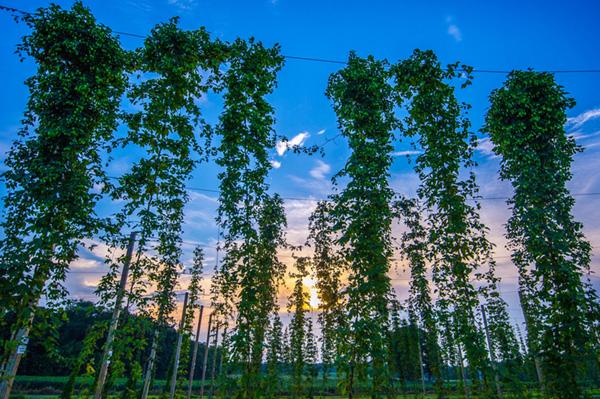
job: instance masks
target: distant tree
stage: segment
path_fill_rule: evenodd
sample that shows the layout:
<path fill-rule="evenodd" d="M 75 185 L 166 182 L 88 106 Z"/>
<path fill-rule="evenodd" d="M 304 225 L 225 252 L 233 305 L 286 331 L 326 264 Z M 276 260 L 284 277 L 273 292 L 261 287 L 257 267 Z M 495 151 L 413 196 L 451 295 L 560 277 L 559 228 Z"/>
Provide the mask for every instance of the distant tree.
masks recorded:
<path fill-rule="evenodd" d="M 305 347 L 304 349 L 306 366 L 305 373 L 306 396 L 310 399 L 314 398 L 315 382 L 318 375 L 317 360 L 318 362 L 318 351 L 316 339 L 313 329 L 313 325 L 312 318 L 309 316 L 306 321 L 305 332 L 306 339 L 304 343 Z"/>
<path fill-rule="evenodd" d="M 306 393 L 305 380 L 305 373 L 308 360 L 306 350 L 308 313 L 309 305 L 309 296 L 305 289 L 303 281 L 309 273 L 310 262 L 308 258 L 303 257 L 296 259 L 295 265 L 297 272 L 290 275 L 295 279 L 294 287 L 288 301 L 288 311 L 293 313 L 289 328 L 290 336 L 289 346 L 290 350 L 291 384 L 291 396 L 294 398 L 300 397 Z"/>
<path fill-rule="evenodd" d="M 278 314 L 277 313 L 272 316 L 271 326 L 268 333 L 267 342 L 267 354 L 266 358 L 267 362 L 267 377 L 265 387 L 266 397 L 271 398 L 275 398 L 280 391 L 282 386 L 281 381 L 281 377 L 282 373 L 281 368 L 283 365 L 284 359 L 284 346 L 282 324 Z"/>
<path fill-rule="evenodd" d="M 282 356 L 283 362 L 283 369 L 284 373 L 288 373 L 289 374 L 291 366 L 291 355 L 290 336 L 290 332 L 288 327 L 286 324 L 283 331 L 283 343 L 282 348 L 283 352 Z"/>
<path fill-rule="evenodd" d="M 415 320 L 417 327 L 424 330 L 424 351 L 428 357 L 432 376 L 435 381 L 436 393 L 440 396 L 444 396 L 444 381 L 442 375 L 442 361 L 439 346 L 439 330 L 437 324 L 436 313 L 431 294 L 427 273 L 427 263 L 428 249 L 426 228 L 422 223 L 421 214 L 424 210 L 419 205 L 417 200 L 403 198 L 396 203 L 396 208 L 408 230 L 402 234 L 400 247 L 402 255 L 408 262 L 411 276 L 408 305 L 412 316 Z"/>
<path fill-rule="evenodd" d="M 597 304 L 597 298 L 582 281 L 583 274 L 589 271 L 591 247 L 582 232 L 582 225 L 572 217 L 574 201 L 565 184 L 572 178 L 571 165 L 574 155 L 581 150 L 574 138 L 565 134 L 566 110 L 574 106 L 575 102 L 555 80 L 553 74 L 528 71 L 515 71 L 510 73 L 502 88 L 494 90 L 490 96 L 491 104 L 483 130 L 489 133 L 494 146 L 494 152 L 501 156 L 500 177 L 513 183 L 514 195 L 508 202 L 513 212 L 506 227 L 513 263 L 518 267 L 522 303 L 528 324 L 529 349 L 542 360 L 543 380 L 548 397 L 573 398 L 582 396 L 582 387 L 578 380 L 578 375 L 582 367 L 583 351 L 590 339 L 589 310 Z"/>
<path fill-rule="evenodd" d="M 489 327 L 490 343 L 494 358 L 497 362 L 496 368 L 500 380 L 507 383 L 512 393 L 519 395 L 524 395 L 524 388 L 521 382 L 523 371 L 523 357 L 519 347 L 519 343 L 515 332 L 510 322 L 510 317 L 506 308 L 506 303 L 496 294 L 489 297 L 485 306 Z"/>
<path fill-rule="evenodd" d="M 318 319 L 321 329 L 321 360 L 323 368 L 323 386 L 327 385 L 328 379 L 334 365 L 338 359 L 338 349 L 340 338 L 340 329 L 345 323 L 345 317 L 343 309 L 344 303 L 342 292 L 341 274 L 344 270 L 342 260 L 336 251 L 335 241 L 333 226 L 334 221 L 331 214 L 332 205 L 325 201 L 320 201 L 309 219 L 309 234 L 307 243 L 313 247 L 313 261 L 315 272 L 317 290 L 319 298 L 319 308 Z"/>

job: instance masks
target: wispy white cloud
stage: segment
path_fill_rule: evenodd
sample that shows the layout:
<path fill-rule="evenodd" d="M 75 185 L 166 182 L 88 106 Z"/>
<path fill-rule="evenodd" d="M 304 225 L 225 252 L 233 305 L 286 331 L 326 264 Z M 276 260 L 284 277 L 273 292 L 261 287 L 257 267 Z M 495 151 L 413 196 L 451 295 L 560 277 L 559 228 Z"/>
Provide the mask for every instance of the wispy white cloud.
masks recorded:
<path fill-rule="evenodd" d="M 292 147 L 298 146 L 302 146 L 304 143 L 311 135 L 305 131 L 298 134 L 286 142 L 284 141 L 278 141 L 276 144 L 276 151 L 279 156 L 283 156 L 288 149 Z"/>
<path fill-rule="evenodd" d="M 289 199 L 285 201 L 284 205 L 286 213 L 288 227 L 286 231 L 288 241 L 294 245 L 302 245 L 306 240 L 308 233 L 308 219 L 315 208 L 317 203 L 317 199 L 311 200 L 291 200 Z"/>
<path fill-rule="evenodd" d="M 590 133 L 584 133 L 579 131 L 575 131 L 568 134 L 577 141 L 582 141 L 600 135 L 600 130 Z"/>
<path fill-rule="evenodd" d="M 454 38 L 456 42 L 458 42 L 462 41 L 462 34 L 459 28 L 455 24 L 451 24 L 448 28 L 448 34 Z"/>
<path fill-rule="evenodd" d="M 392 153 L 391 155 L 394 156 L 407 156 L 420 154 L 423 152 L 416 150 L 406 150 L 404 151 L 397 151 Z"/>
<path fill-rule="evenodd" d="M 447 34 L 454 38 L 455 41 L 458 42 L 462 41 L 462 33 L 459 27 L 454 22 L 454 21 L 453 17 L 449 16 L 446 18 L 446 22 L 448 26 L 447 29 Z"/>
<path fill-rule="evenodd" d="M 317 135 L 321 135 L 325 133 L 326 131 L 326 129 L 322 129 L 318 131 L 317 134 Z"/>
<path fill-rule="evenodd" d="M 213 203 L 218 203 L 218 198 L 214 196 L 210 196 L 199 192 L 194 190 L 187 190 L 188 195 L 190 199 L 190 202 L 199 200 L 203 201 L 207 201 Z"/>
<path fill-rule="evenodd" d="M 313 178 L 320 180 L 324 180 L 326 178 L 326 174 L 330 172 L 332 170 L 331 169 L 330 165 L 320 160 L 316 160 L 317 164 L 314 168 L 312 168 L 309 173 Z"/>
<path fill-rule="evenodd" d="M 477 145 L 476 150 L 480 152 L 484 155 L 491 158 L 497 158 L 497 156 L 494 152 L 494 145 L 490 138 L 486 137 L 486 138 L 479 139 Z"/>
<path fill-rule="evenodd" d="M 140 10 L 146 13 L 152 11 L 152 6 L 147 1 L 139 0 L 129 0 L 127 1 L 126 2 L 127 6 Z"/>
<path fill-rule="evenodd" d="M 579 128 L 589 121 L 600 117 L 600 108 L 594 108 L 596 109 L 591 109 L 580 114 L 574 117 L 567 118 L 567 125 L 572 127 L 574 130 Z"/>
<path fill-rule="evenodd" d="M 458 42 L 462 41 L 462 33 L 460 29 L 456 23 L 454 21 L 454 17 L 450 16 L 446 16 L 446 25 L 448 26 L 448 30 L 446 31 L 454 40 Z"/>
<path fill-rule="evenodd" d="M 276 160 L 270 160 L 270 162 L 273 168 L 275 169 L 279 169 L 281 166 L 281 162 L 280 162 Z"/>
<path fill-rule="evenodd" d="M 195 6 L 197 2 L 196 0 L 167 0 L 168 4 L 171 5 L 175 6 L 181 10 L 189 10 Z"/>

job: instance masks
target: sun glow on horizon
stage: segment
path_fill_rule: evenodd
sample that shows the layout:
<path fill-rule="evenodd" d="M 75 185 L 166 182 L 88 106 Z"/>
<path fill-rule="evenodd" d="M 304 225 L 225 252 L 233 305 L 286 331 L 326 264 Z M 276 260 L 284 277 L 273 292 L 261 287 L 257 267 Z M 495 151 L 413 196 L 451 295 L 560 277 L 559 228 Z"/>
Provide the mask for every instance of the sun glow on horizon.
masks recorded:
<path fill-rule="evenodd" d="M 320 302 L 317 289 L 315 280 L 311 277 L 306 277 L 303 279 L 303 283 L 308 290 L 309 296 L 309 304 L 310 308 L 314 310 L 319 308 Z"/>

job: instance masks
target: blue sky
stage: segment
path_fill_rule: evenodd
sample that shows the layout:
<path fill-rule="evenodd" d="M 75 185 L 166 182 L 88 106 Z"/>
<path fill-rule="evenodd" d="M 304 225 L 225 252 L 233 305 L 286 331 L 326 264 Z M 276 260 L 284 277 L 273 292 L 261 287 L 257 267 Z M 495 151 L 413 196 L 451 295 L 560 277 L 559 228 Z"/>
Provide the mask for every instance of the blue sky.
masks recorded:
<path fill-rule="evenodd" d="M 285 55 L 345 60 L 350 49 L 364 56 L 369 54 L 395 62 L 409 56 L 414 48 L 433 49 L 444 64 L 459 60 L 480 69 L 507 70 L 531 67 L 543 70 L 600 69 L 600 26 L 597 22 L 600 4 L 593 1 L 535 1 L 469 2 L 465 1 L 391 2 L 261 0 L 257 1 L 145 0 L 85 1 L 99 21 L 118 31 L 146 35 L 154 24 L 178 15 L 184 28 L 206 27 L 214 36 L 226 41 L 254 36 L 268 45 L 279 43 Z M 339 69 L 340 65 L 289 59 L 279 76 L 279 86 L 270 98 L 276 110 L 276 132 L 309 145 L 318 144 L 337 135 L 336 117 L 324 93 L 329 75 Z M 560 73 L 557 78 L 577 101 L 577 106 L 568 112 L 571 120 L 567 128 L 587 150 L 576 156 L 570 188 L 577 194 L 600 192 L 599 170 L 600 164 L 600 73 Z M 329 179 L 344 163 L 349 152 L 342 138 L 327 143 L 325 157 L 272 153 L 276 166 L 269 178 L 273 190 L 286 197 L 320 199 L 331 191 Z M 31 61 L 20 63 L 13 51 L 27 27 L 15 24 L 7 13 L 0 16 L 2 36 L 0 43 L 0 74 L 2 81 L 0 96 L 0 153 L 3 157 L 18 129 L 27 96 L 23 81 L 35 71 Z M 498 272 L 504 279 L 501 287 L 515 321 L 521 321 L 515 290 L 515 270 L 506 257 L 503 225 L 510 214 L 502 200 L 490 200 L 483 203 L 482 217 L 490 229 L 490 237 L 497 244 Z M 192 241 L 214 246 L 216 237 L 214 215 L 217 203 L 214 192 L 190 191 L 191 201 L 186 211 L 184 263 L 190 262 Z M 479 165 L 477 172 L 483 196 L 500 197 L 510 195 L 510 186 L 497 179 L 498 161 L 492 156 L 490 143 L 483 138 L 476 155 Z M 475 131 L 481 126 L 491 90 L 501 85 L 506 75 L 477 73 L 472 86 L 460 96 L 474 106 L 470 114 Z M 75 264 L 67 283 L 75 297 L 89 298 L 103 268 L 99 261 L 100 252 L 95 257 L 87 254 Z M 585 225 L 585 233 L 600 254 L 600 211 L 596 205 L 599 196 L 578 195 L 575 214 Z M 314 201 L 286 200 L 289 227 L 288 236 L 291 243 L 301 245 L 306 235 L 307 218 L 314 206 Z M 398 192 L 413 194 L 418 182 L 405 156 L 398 156 L 393 164 L 391 183 Z M 217 189 L 216 167 L 213 163 L 200 166 L 189 185 L 194 188 Z M 209 95 L 203 103 L 206 118 L 213 123 L 219 115 L 221 102 L 217 96 Z M 391 273 L 399 298 L 406 298 L 407 276 L 401 265 Z M 128 169 L 136 154 L 124 154 L 109 167 L 109 173 L 118 174 Z M 4 0 L 0 4 L 31 11 L 49 2 Z M 122 37 L 123 46 L 131 50 L 141 44 L 141 38 Z M 398 153 L 411 148 L 409 142 L 398 142 L 395 146 Z M 600 257 L 593 256 L 593 268 L 600 271 Z M 103 211 L 109 212 L 119 204 L 102 204 Z M 214 250 L 208 248 L 208 262 L 214 262 Z M 57 1 L 67 7 L 72 1 Z"/>

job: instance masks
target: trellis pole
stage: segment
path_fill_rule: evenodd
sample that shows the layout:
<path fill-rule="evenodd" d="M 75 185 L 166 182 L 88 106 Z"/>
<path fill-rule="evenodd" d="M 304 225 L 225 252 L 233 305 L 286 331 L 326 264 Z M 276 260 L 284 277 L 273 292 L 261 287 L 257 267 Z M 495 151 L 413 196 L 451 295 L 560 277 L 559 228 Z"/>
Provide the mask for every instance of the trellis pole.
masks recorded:
<path fill-rule="evenodd" d="M 214 391 L 214 384 L 216 364 L 218 352 L 218 340 L 219 336 L 220 324 L 216 322 L 216 329 L 213 342 L 214 346 L 212 363 L 210 388 L 209 399 L 212 398 Z"/>
<path fill-rule="evenodd" d="M 126 255 L 124 261 L 123 268 L 115 302 L 112 317 L 103 351 L 102 359 L 94 396 L 95 399 L 101 399 L 103 395 L 104 387 L 112 355 L 112 350 L 114 338 L 117 329 L 121 311 L 125 288 L 127 283 L 128 275 L 137 233 L 135 231 L 130 234 Z"/>
<path fill-rule="evenodd" d="M 212 312 L 209 317 L 206 343 L 204 351 L 204 355 L 202 372 L 200 392 L 200 399 L 202 399 L 204 394 L 204 387 L 206 375 L 206 371 L 208 360 L 208 353 L 210 341 L 210 336 L 213 316 Z"/>
<path fill-rule="evenodd" d="M 190 399 L 191 395 L 194 377 L 196 363 L 198 347 L 199 347 L 200 335 L 200 331 L 203 314 L 204 305 L 200 305 L 199 316 L 196 333 L 196 339 L 195 339 L 190 368 L 189 381 L 188 386 L 187 399 Z"/>
<path fill-rule="evenodd" d="M 186 311 L 188 299 L 188 292 L 186 292 L 184 298 L 181 318 L 179 326 L 178 337 L 175 355 L 170 385 L 170 393 L 169 398 L 172 399 L 174 398 L 177 381 L 178 368 L 179 364 L 182 342 L 184 334 L 185 320 Z"/>
<path fill-rule="evenodd" d="M 487 319 L 485 308 L 483 304 L 481 304 L 480 307 L 482 315 L 483 324 L 484 326 L 489 355 L 492 368 L 494 374 L 494 378 L 498 397 L 502 397 L 501 385 L 500 384 L 498 372 L 496 365 L 496 360 L 495 355 L 492 344 Z"/>

